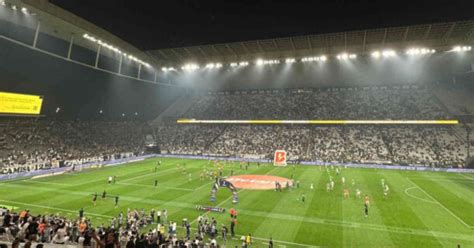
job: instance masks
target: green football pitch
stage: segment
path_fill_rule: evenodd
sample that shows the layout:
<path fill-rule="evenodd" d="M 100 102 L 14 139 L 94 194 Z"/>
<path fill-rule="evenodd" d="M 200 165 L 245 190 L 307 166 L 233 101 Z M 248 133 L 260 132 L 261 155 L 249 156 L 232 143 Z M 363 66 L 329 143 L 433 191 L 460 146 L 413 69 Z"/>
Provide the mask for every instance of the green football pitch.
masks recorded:
<path fill-rule="evenodd" d="M 157 158 L 117 166 L 85 170 L 72 173 L 40 178 L 0 182 L 0 204 L 30 210 L 34 215 L 58 213 L 72 218 L 78 216 L 78 210 L 83 207 L 86 215 L 96 224 L 109 225 L 111 218 L 128 209 L 168 209 L 168 219 L 180 224 L 182 219 L 187 218 L 193 223 L 192 227 L 196 228 L 196 218 L 204 212 L 197 211 L 195 205 L 216 206 L 228 209 L 234 207 L 238 212 L 237 236 L 229 245 L 239 245 L 238 237 L 250 233 L 254 238 L 253 247 L 265 247 L 269 237 L 273 237 L 276 247 L 455 247 L 459 244 L 463 247 L 474 247 L 474 174 L 467 174 L 370 169 L 342 168 L 339 176 L 334 168 L 314 166 L 279 167 L 251 164 L 248 170 L 240 168 L 239 162 L 225 164 L 224 176 L 228 176 L 233 169 L 234 174 L 271 175 L 290 178 L 300 181 L 300 188 L 282 191 L 242 189 L 238 190 L 239 204 L 232 204 L 232 193 L 226 189 L 219 189 L 216 202 L 210 202 L 212 179 L 200 180 L 200 174 L 204 169 L 212 170 L 216 167 L 207 160 L 190 160 L 161 158 L 162 164 L 155 173 Z M 104 189 L 110 195 L 120 195 L 119 208 L 114 208 L 114 198 L 98 199 L 96 207 L 92 202 L 92 194 L 96 192 L 100 194 Z M 212 212 L 207 215 L 217 218 L 219 224 L 229 224 L 229 214 Z M 370 197 L 369 217 L 364 216 L 364 194 Z M 386 200 L 383 195 L 382 179 L 390 186 L 390 192 Z M 335 190 L 327 193 L 326 185 L 330 177 L 334 178 Z M 117 176 L 116 184 L 107 184 L 108 176 Z M 344 200 L 343 193 L 344 187 L 350 190 L 350 197 Z M 186 165 L 187 173 L 176 167 L 177 163 Z M 357 187 L 362 193 L 361 200 L 354 195 Z M 342 185 L 341 176 L 346 178 L 346 186 Z M 303 193 L 306 199 L 304 203 L 300 200 Z M 153 185 L 158 179 L 158 187 Z M 188 173 L 192 174 L 190 182 Z M 309 188 L 314 183 L 314 189 Z M 184 230 L 180 229 L 181 236 Z"/>

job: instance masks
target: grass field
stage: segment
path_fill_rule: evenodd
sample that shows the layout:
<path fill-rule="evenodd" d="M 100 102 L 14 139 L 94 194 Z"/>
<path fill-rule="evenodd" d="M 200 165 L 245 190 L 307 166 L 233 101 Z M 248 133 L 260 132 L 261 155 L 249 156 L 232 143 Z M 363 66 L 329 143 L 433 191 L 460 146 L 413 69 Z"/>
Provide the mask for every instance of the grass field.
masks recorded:
<path fill-rule="evenodd" d="M 119 166 L 85 170 L 80 172 L 35 179 L 0 182 L 0 204 L 30 209 L 33 214 L 46 213 L 60 213 L 72 217 L 77 216 L 79 207 L 84 207 L 85 214 L 95 222 L 109 224 L 111 218 L 127 208 L 168 209 L 168 218 L 180 224 L 183 217 L 194 221 L 200 213 L 195 209 L 195 205 L 208 205 L 229 208 L 234 206 L 239 212 L 236 232 L 240 235 L 251 233 L 254 238 L 254 247 L 265 247 L 269 237 L 273 237 L 276 247 L 453 247 L 460 243 L 462 247 L 474 247 L 474 174 L 465 174 L 368 169 L 342 168 L 342 174 L 337 176 L 334 169 L 315 166 L 303 166 L 279 168 L 268 165 L 258 166 L 252 163 L 248 170 L 241 170 L 238 163 L 226 165 L 225 175 L 233 168 L 235 174 L 273 175 L 290 178 L 291 174 L 301 182 L 301 188 L 279 193 L 272 190 L 239 190 L 239 201 L 237 205 L 232 204 L 230 191 L 223 189 L 219 190 L 216 203 L 209 202 L 212 179 L 200 180 L 199 175 L 204 168 L 214 168 L 205 160 L 161 159 L 162 165 L 154 172 L 157 159 L 150 159 Z M 119 208 L 114 208 L 113 197 L 98 201 L 97 206 L 93 207 L 91 194 L 95 192 L 101 193 L 105 188 L 110 195 L 120 195 Z M 355 197 L 355 188 L 370 196 L 371 202 L 368 218 L 363 215 L 363 200 Z M 345 177 L 351 194 L 349 199 L 343 199 L 341 177 Z M 187 170 L 193 174 L 192 182 L 176 167 L 176 163 L 186 163 Z M 326 185 L 330 175 L 334 177 L 336 183 L 334 192 L 326 192 Z M 208 213 L 218 219 L 218 224 L 229 222 L 228 214 Z M 391 187 L 388 199 L 383 198 L 381 178 Z M 108 185 L 106 181 L 108 176 L 117 176 L 117 184 Z M 299 199 L 303 193 L 306 197 L 305 204 Z M 155 179 L 159 180 L 157 188 L 153 186 Z M 309 189 L 312 182 L 315 186 L 314 190 Z M 232 245 L 241 244 L 234 239 Z M 355 187 L 350 183 L 355 179 Z"/>

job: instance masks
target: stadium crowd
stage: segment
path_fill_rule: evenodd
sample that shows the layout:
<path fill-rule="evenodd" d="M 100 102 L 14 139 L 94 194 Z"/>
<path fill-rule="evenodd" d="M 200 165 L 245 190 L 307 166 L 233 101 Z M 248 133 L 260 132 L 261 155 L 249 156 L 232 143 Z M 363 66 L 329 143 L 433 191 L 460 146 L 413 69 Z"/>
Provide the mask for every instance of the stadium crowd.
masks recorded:
<path fill-rule="evenodd" d="M 220 228 L 214 218 L 209 219 L 206 214 L 200 215 L 196 220 L 196 227 L 191 228 L 191 223 L 186 219 L 182 220 L 179 226 L 176 221 L 169 221 L 166 210 L 158 211 L 151 209 L 148 213 L 143 209 L 128 209 L 126 213 L 121 212 L 118 216 L 112 219 L 109 225 L 94 226 L 81 208 L 76 218 L 64 217 L 56 214 L 44 215 L 33 215 L 26 209 L 16 213 L 6 208 L 0 208 L 0 242 L 11 242 L 13 247 L 17 248 L 20 243 L 24 243 L 24 247 L 35 247 L 31 244 L 56 244 L 73 245 L 81 247 L 105 247 L 116 248 L 120 247 L 133 248 L 169 248 L 197 248 L 205 247 L 216 248 L 221 246 L 217 243 L 225 244 L 228 238 L 235 237 L 234 229 L 235 221 L 231 221 L 228 225 L 222 223 Z M 252 241 L 250 237 L 241 237 L 242 247 L 247 247 Z M 178 227 L 185 231 L 178 233 Z M 145 228 L 149 228 L 148 232 L 142 232 Z M 193 235 L 191 229 L 195 230 Z"/>
<path fill-rule="evenodd" d="M 146 130 L 150 130 L 146 123 L 132 122 L 77 121 L 71 121 L 44 119 L 6 119 L 0 121 L 0 173 L 5 174 L 58 167 L 61 162 L 67 165 L 79 164 L 91 161 L 100 161 L 127 154 L 139 153 L 143 151 Z"/>
<path fill-rule="evenodd" d="M 166 153 L 202 155 L 231 156 L 250 158 L 271 159 L 275 149 L 286 149 L 291 160 L 306 160 L 332 162 L 376 163 L 422 165 L 448 167 L 462 167 L 467 156 L 467 142 L 464 135 L 457 135 L 451 127 L 377 126 L 346 126 L 342 127 L 330 126 L 325 127 L 303 126 L 265 126 L 235 125 L 231 126 L 175 125 L 167 125 L 157 126 L 157 132 L 162 151 Z M 412 86 L 396 87 L 332 88 L 328 89 L 281 91 L 258 90 L 209 94 L 197 99 L 192 106 L 183 117 L 189 118 L 217 120 L 222 119 L 276 119 L 297 120 L 306 119 L 403 120 L 427 120 L 448 119 L 451 115 L 428 89 Z"/>
<path fill-rule="evenodd" d="M 0 173 L 14 173 L 56 167 L 60 165 L 76 165 L 92 161 L 96 162 L 113 158 L 139 154 L 144 151 L 145 136 L 154 133 L 162 153 L 227 156 L 250 158 L 270 159 L 277 148 L 287 150 L 289 160 L 303 160 L 333 162 L 375 163 L 422 165 L 446 167 L 462 167 L 466 161 L 468 145 L 465 134 L 455 128 L 434 126 L 307 126 L 302 125 L 272 126 L 238 125 L 180 125 L 163 123 L 152 128 L 148 123 L 135 121 L 112 122 L 104 121 L 66 121 L 45 118 L 41 119 L 8 119 L 0 121 Z M 183 117 L 205 119 L 346 119 L 364 120 L 377 119 L 417 120 L 450 118 L 448 112 L 428 89 L 411 86 L 398 87 L 381 87 L 310 89 L 270 91 L 264 90 L 219 93 L 190 98 L 194 102 Z"/>

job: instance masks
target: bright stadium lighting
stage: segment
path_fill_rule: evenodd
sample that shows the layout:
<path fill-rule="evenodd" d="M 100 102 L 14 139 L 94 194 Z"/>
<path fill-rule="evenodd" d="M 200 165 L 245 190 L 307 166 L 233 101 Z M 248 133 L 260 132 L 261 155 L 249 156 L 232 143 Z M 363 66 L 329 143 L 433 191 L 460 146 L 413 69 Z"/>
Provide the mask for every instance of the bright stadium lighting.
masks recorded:
<path fill-rule="evenodd" d="M 26 14 L 27 12 L 28 14 L 28 9 L 25 7 L 23 7 L 22 6 L 21 11 Z"/>
<path fill-rule="evenodd" d="M 381 55 L 379 51 L 374 51 L 376 52 L 372 52 L 371 55 L 373 58 L 380 58 Z"/>
<path fill-rule="evenodd" d="M 90 35 L 86 33 L 84 35 L 83 33 L 83 38 L 98 44 L 103 47 L 115 52 L 119 54 L 122 54 L 132 60 L 146 67 L 151 67 L 151 65 L 133 56 L 121 51 L 120 49 L 112 45 L 105 42 Z"/>
<path fill-rule="evenodd" d="M 197 64 L 186 64 L 180 68 L 186 71 L 193 71 L 200 68 L 199 67 Z"/>
<path fill-rule="evenodd" d="M 296 60 L 293 58 L 286 58 L 285 61 L 285 63 L 294 63 Z"/>
<path fill-rule="evenodd" d="M 239 66 L 247 66 L 250 64 L 246 61 L 241 61 L 239 64 Z"/>
<path fill-rule="evenodd" d="M 385 50 L 381 51 L 375 51 L 371 53 L 371 55 L 372 57 L 377 59 L 378 58 L 383 57 L 387 58 L 388 57 L 392 57 L 396 55 L 396 52 L 393 50 Z"/>
<path fill-rule="evenodd" d="M 385 57 L 392 57 L 396 55 L 396 52 L 393 50 L 385 50 L 382 52 L 382 56 Z"/>
<path fill-rule="evenodd" d="M 472 49 L 472 47 L 470 46 L 455 46 L 452 50 L 452 51 L 457 52 L 462 52 L 471 51 Z"/>
<path fill-rule="evenodd" d="M 230 62 L 230 67 L 236 67 L 240 64 L 233 62 L 231 64 Z"/>
<path fill-rule="evenodd" d="M 4 0 L 0 0 L 0 5 L 5 6 L 6 4 Z"/>
<path fill-rule="evenodd" d="M 256 65 L 263 65 L 264 64 L 264 60 L 260 59 L 259 58 L 256 62 Z"/>
<path fill-rule="evenodd" d="M 209 68 L 211 69 L 215 67 L 215 64 L 214 63 L 210 63 L 208 64 L 204 67 Z"/>
<path fill-rule="evenodd" d="M 12 8 L 14 10 L 18 9 L 17 8 L 16 5 L 12 5 L 11 9 Z"/>
<path fill-rule="evenodd" d="M 344 60 L 353 59 L 357 58 L 357 55 L 355 54 L 342 53 L 338 55 L 337 56 L 336 58 L 340 60 Z"/>
<path fill-rule="evenodd" d="M 220 63 L 216 63 L 215 66 L 215 68 L 221 68 L 222 66 L 222 64 Z"/>
<path fill-rule="evenodd" d="M 307 62 L 322 61 L 326 61 L 327 59 L 327 57 L 323 55 L 322 56 L 312 57 L 303 57 L 301 60 L 301 62 Z"/>
<path fill-rule="evenodd" d="M 432 54 L 436 52 L 436 50 L 435 49 L 421 48 L 411 48 L 406 51 L 406 54 L 411 55 L 421 55 Z"/>

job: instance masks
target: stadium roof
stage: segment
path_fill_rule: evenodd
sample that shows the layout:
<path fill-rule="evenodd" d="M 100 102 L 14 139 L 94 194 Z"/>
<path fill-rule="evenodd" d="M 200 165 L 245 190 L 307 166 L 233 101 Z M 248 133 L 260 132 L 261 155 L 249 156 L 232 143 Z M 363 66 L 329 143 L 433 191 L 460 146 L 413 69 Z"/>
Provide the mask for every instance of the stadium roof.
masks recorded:
<path fill-rule="evenodd" d="M 279 59 L 287 57 L 300 57 L 337 54 L 343 52 L 362 54 L 367 53 L 374 49 L 388 48 L 397 49 L 405 49 L 412 46 L 421 46 L 440 50 L 451 49 L 453 45 L 462 45 L 474 43 L 474 20 L 465 21 L 385 28 L 313 35 L 257 40 L 175 48 L 152 50 L 146 52 L 161 63 L 173 65 L 191 62 L 203 63 L 208 62 L 234 62 L 254 60 L 258 58 L 271 59 Z"/>
<path fill-rule="evenodd" d="M 41 21 L 41 32 L 69 42 L 72 35 L 74 38 L 74 44 L 93 50 L 93 51 L 97 49 L 97 45 L 81 37 L 86 33 L 87 33 L 119 48 L 124 51 L 152 64 L 157 64 L 157 62 L 153 60 L 154 58 L 144 53 L 144 52 L 113 34 L 78 16 L 51 3 L 47 0 L 4 0 L 7 4 L 27 7 L 35 16 L 35 18 Z M 34 30 L 35 26 L 28 26 L 33 24 L 31 23 L 21 23 L 24 25 Z"/>

